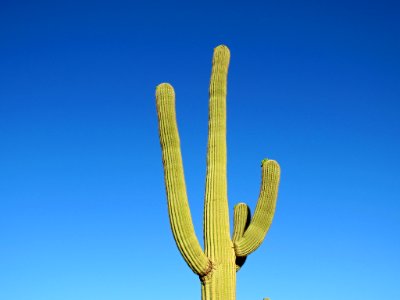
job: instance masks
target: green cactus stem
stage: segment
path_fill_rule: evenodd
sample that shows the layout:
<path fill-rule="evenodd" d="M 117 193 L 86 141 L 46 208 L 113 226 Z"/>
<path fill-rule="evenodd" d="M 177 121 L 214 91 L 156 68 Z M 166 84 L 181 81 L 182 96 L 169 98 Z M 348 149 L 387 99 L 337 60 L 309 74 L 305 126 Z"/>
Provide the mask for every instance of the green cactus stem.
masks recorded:
<path fill-rule="evenodd" d="M 275 209 L 279 183 L 280 171 L 278 163 L 273 160 L 262 160 L 262 177 L 259 197 L 253 217 L 251 217 L 249 207 L 244 203 L 237 204 L 234 209 L 234 226 L 232 238 L 230 232 L 226 169 L 227 164 L 226 129 L 226 108 L 227 78 L 230 56 L 229 49 L 223 44 L 214 49 L 211 77 L 209 91 L 209 114 L 206 183 L 204 205 L 204 252 L 196 236 L 190 212 L 186 190 L 178 129 L 176 121 L 175 102 L 175 95 L 173 87 L 167 83 L 163 83 L 157 86 L 156 93 L 156 102 L 159 124 L 159 130 L 170 223 L 174 238 L 178 248 L 185 261 L 195 274 L 200 277 L 202 289 L 202 300 L 236 300 L 236 273 L 243 265 L 247 256 L 259 247 L 268 231 L 272 221 Z"/>

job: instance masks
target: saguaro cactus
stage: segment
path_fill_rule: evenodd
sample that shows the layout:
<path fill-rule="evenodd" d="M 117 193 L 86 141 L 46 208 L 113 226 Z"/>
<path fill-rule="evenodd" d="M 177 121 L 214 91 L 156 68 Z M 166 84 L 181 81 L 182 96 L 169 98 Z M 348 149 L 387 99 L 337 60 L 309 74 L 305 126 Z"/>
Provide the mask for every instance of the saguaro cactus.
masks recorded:
<path fill-rule="evenodd" d="M 234 208 L 234 227 L 232 238 L 230 233 L 226 171 L 226 107 L 227 75 L 230 57 L 229 49 L 223 44 L 214 49 L 211 77 L 209 91 L 209 112 L 206 187 L 204 206 L 204 252 L 198 241 L 193 226 L 186 191 L 178 130 L 176 122 L 175 103 L 175 95 L 173 87 L 167 83 L 162 83 L 156 87 L 156 102 L 159 124 L 159 133 L 161 146 L 170 223 L 175 241 L 180 252 L 192 271 L 200 277 L 202 290 L 202 300 L 234 300 L 236 292 L 236 273 L 244 263 L 246 256 L 256 250 L 262 242 L 271 224 L 275 210 L 280 174 L 280 169 L 277 161 L 266 159 L 262 161 L 262 177 L 259 197 L 253 217 L 251 219 L 249 207 L 244 203 L 237 204 Z"/>

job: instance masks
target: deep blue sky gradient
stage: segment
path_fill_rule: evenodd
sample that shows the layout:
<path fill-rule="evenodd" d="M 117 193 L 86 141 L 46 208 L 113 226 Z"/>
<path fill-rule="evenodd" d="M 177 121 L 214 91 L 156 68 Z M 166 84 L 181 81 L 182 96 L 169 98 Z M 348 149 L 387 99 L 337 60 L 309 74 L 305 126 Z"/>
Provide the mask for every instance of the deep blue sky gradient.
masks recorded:
<path fill-rule="evenodd" d="M 156 85 L 167 80 L 176 88 L 177 111 L 189 199 L 195 228 L 201 241 L 207 131 L 208 88 L 213 48 L 222 42 L 231 48 L 231 62 L 228 81 L 228 181 L 230 207 L 243 200 L 254 209 L 260 183 L 260 162 L 265 157 L 279 160 L 282 169 L 281 186 L 275 219 L 265 242 L 248 260 L 238 275 L 237 300 L 258 299 L 268 296 L 273 300 L 345 300 L 400 299 L 400 116 L 400 7 L 397 1 L 200 1 L 4 1 L 0 5 L 0 300 L 57 300 L 200 299 L 200 287 L 197 278 L 185 264 L 174 244 L 168 221 L 154 97 Z"/>

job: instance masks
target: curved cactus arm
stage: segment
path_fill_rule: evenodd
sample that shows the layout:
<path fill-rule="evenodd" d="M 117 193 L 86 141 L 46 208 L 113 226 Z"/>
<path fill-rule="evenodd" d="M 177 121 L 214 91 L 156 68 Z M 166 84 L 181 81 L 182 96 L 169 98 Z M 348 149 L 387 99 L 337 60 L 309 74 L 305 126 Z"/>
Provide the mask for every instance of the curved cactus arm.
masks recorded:
<path fill-rule="evenodd" d="M 209 272 L 212 267 L 211 262 L 204 253 L 196 237 L 191 217 L 187 196 L 184 175 L 180 146 L 180 140 L 176 121 L 175 102 L 175 96 L 173 87 L 170 84 L 164 83 L 157 86 L 156 93 L 156 102 L 159 124 L 159 134 L 162 151 L 162 155 L 166 190 L 167 194 L 169 218 L 174 238 L 179 249 L 186 262 L 193 271 L 200 276 L 204 276 Z"/>
<path fill-rule="evenodd" d="M 234 217 L 232 241 L 234 243 L 240 239 L 243 235 L 248 226 L 249 226 L 251 218 L 251 214 L 250 209 L 247 204 L 243 203 L 238 203 L 234 208 Z M 237 256 L 236 259 L 236 271 L 238 271 L 242 267 L 246 260 L 247 256 Z"/>
<path fill-rule="evenodd" d="M 260 192 L 254 215 L 249 226 L 241 238 L 234 243 L 235 252 L 237 256 L 245 256 L 256 250 L 260 245 L 265 237 L 272 222 L 275 210 L 280 176 L 280 169 L 279 164 L 275 161 L 266 159 L 262 161 L 262 180 Z"/>

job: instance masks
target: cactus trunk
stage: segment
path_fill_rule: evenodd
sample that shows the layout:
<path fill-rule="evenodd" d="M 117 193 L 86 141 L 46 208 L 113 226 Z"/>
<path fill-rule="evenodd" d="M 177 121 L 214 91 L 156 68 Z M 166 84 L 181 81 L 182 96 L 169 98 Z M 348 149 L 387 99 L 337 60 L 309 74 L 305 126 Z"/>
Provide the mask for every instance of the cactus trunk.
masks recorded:
<path fill-rule="evenodd" d="M 215 299 L 224 300 L 236 300 L 236 276 L 235 263 L 233 258 L 233 263 L 223 263 L 222 261 L 218 268 L 214 270 L 213 274 L 207 279 L 201 282 L 202 286 L 202 291 L 201 289 L 202 296 L 202 300 L 217 300 Z"/>
<path fill-rule="evenodd" d="M 230 233 L 226 170 L 227 161 L 226 138 L 226 96 L 227 76 L 230 54 L 228 48 L 221 46 L 214 52 L 209 92 L 209 110 L 207 166 L 206 181 L 206 189 L 204 208 L 204 236 L 205 254 L 214 264 L 214 270 L 209 278 L 204 278 L 202 292 L 204 300 L 218 299 L 235 300 L 235 294 L 236 273 L 235 262 L 235 255 Z"/>
<path fill-rule="evenodd" d="M 280 172 L 279 166 L 274 160 L 262 160 L 262 178 L 260 194 L 254 215 L 252 219 L 247 205 L 241 202 L 234 209 L 234 230 L 231 238 L 230 230 L 226 170 L 227 165 L 226 134 L 226 108 L 227 76 L 230 57 L 229 49 L 223 45 L 215 48 L 214 52 L 209 92 L 209 114 L 206 183 L 204 205 L 204 252 L 201 247 L 195 234 L 190 212 L 186 191 L 178 130 L 176 122 L 175 107 L 175 94 L 171 85 L 165 83 L 158 86 L 156 92 L 156 100 L 159 123 L 159 132 L 163 158 L 164 172 L 170 222 L 175 241 L 183 257 L 193 272 L 200 277 L 202 289 L 202 300 L 236 300 L 236 273 L 244 263 L 248 254 L 254 251 L 262 242 L 269 228 L 274 214 L 278 189 Z"/>

